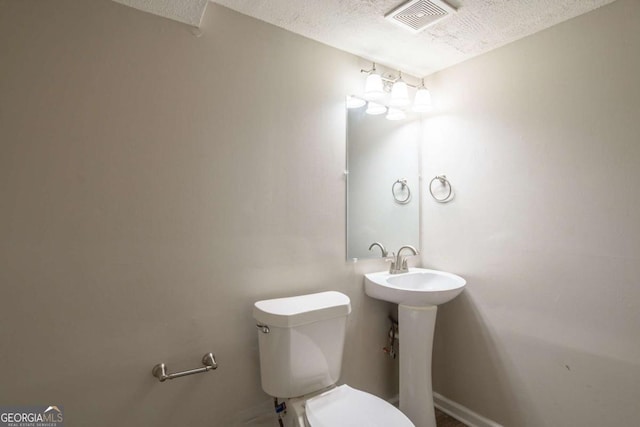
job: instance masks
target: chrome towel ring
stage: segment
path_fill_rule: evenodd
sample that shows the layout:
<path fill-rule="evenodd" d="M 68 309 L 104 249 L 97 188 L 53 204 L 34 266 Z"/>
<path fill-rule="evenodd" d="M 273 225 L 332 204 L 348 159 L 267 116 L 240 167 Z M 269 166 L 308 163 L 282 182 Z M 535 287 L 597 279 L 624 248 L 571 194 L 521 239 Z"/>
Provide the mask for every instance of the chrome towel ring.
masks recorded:
<path fill-rule="evenodd" d="M 402 178 L 395 181 L 392 186 L 392 194 L 395 201 L 400 204 L 406 204 L 410 201 L 411 195 L 411 191 L 407 183 L 407 178 Z M 405 198 L 400 198 L 396 193 L 396 187 L 399 183 L 401 185 L 400 190 L 406 190 L 407 194 Z"/>
<path fill-rule="evenodd" d="M 453 193 L 451 184 L 445 175 L 440 175 L 434 177 L 429 184 L 429 190 L 432 197 L 439 203 L 446 203 L 452 200 Z M 448 187 L 448 192 L 445 197 L 437 198 L 432 189 L 433 183 L 437 180 L 444 186 Z"/>

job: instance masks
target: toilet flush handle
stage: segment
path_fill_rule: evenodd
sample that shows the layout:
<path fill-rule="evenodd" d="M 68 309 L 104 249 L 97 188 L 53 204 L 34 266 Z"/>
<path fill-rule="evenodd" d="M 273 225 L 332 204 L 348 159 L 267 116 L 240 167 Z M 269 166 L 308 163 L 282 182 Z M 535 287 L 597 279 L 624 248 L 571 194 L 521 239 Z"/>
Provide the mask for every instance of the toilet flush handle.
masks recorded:
<path fill-rule="evenodd" d="M 256 324 L 256 326 L 261 332 L 266 334 L 270 332 L 270 330 L 268 326 L 263 324 Z"/>

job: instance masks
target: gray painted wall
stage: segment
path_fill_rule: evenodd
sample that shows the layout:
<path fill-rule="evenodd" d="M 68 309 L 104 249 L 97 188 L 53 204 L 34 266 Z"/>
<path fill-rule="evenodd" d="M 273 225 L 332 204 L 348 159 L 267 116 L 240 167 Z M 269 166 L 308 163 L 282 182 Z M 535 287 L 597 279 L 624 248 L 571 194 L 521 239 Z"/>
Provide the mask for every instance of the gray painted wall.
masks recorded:
<path fill-rule="evenodd" d="M 386 398 L 398 393 L 396 365 L 381 354 L 389 305 L 363 296 L 362 273 L 386 268 L 380 260 L 344 264 L 344 95 L 359 90 L 361 83 L 357 58 L 210 4 L 204 19 L 202 38 L 195 38 L 187 27 L 103 0 L 41 2 L 0 0 L 0 270 L 1 404 L 62 404 L 70 425 L 112 426 L 240 425 L 269 405 L 259 386 L 257 341 L 250 308 L 254 300 L 331 289 L 347 292 L 353 303 L 342 380 Z M 433 76 L 430 85 L 444 112 L 424 121 L 423 176 L 446 173 L 456 188 L 456 200 L 444 206 L 424 200 L 423 264 L 463 275 L 470 283 L 459 299 L 441 307 L 436 331 L 434 377 L 435 390 L 507 426 L 629 425 L 637 421 L 640 377 L 639 193 L 640 69 L 639 4 L 631 0 L 618 2 Z M 206 351 L 215 351 L 221 365 L 218 371 L 160 385 L 150 374 L 151 366 L 163 360 L 173 369 L 193 368 Z"/>
<path fill-rule="evenodd" d="M 426 177 L 445 172 L 456 189 L 456 199 L 445 206 L 424 201 L 423 265 L 457 273 L 468 279 L 468 288 L 458 299 L 441 307 L 436 331 L 434 365 L 434 388 L 445 396 L 507 426 L 530 427 L 637 425 L 640 418 L 640 227 L 640 55 L 640 3 L 634 0 L 619 0 L 607 6 L 437 74 L 430 79 L 430 85 L 444 112 L 425 120 L 423 170 Z"/>
<path fill-rule="evenodd" d="M 238 426 L 271 404 L 260 388 L 256 329 L 250 311 L 255 300 L 333 289 L 347 293 L 353 301 L 342 380 L 386 398 L 396 394 L 396 363 L 383 355 L 389 305 L 363 296 L 362 272 L 386 269 L 384 261 L 345 264 L 345 95 L 361 87 L 358 58 L 211 4 L 205 16 L 200 39 L 187 26 L 104 0 L 16 1 L 0 0 L 0 333 L 0 364 L 3 368 L 0 404 L 62 404 L 70 426 Z M 171 371 L 197 367 L 204 352 L 216 353 L 220 366 L 217 371 L 161 384 L 150 375 L 153 364 L 166 362 Z"/>

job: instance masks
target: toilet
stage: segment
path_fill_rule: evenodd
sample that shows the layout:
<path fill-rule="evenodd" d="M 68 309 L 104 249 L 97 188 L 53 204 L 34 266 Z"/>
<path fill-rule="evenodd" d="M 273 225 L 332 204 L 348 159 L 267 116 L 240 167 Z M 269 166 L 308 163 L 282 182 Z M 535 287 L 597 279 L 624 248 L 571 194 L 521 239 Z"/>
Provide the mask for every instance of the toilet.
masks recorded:
<path fill-rule="evenodd" d="M 398 409 L 381 398 L 345 385 L 336 386 L 340 376 L 348 315 L 351 311 L 350 299 L 342 293 L 331 291 L 306 295 L 259 301 L 254 304 L 253 315 L 258 323 L 261 381 L 263 390 L 274 398 L 283 399 L 286 404 L 286 415 L 282 418 L 281 425 L 292 427 L 415 427 L 413 423 Z"/>

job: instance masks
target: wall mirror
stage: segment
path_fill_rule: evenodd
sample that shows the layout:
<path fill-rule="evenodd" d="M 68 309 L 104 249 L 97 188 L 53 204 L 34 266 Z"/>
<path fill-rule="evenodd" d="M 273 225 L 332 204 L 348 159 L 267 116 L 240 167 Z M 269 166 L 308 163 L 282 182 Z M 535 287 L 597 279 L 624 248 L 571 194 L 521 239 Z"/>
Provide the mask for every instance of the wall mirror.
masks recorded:
<path fill-rule="evenodd" d="M 381 252 L 377 247 L 369 252 L 369 246 L 374 242 L 381 242 L 390 254 L 403 245 L 419 246 L 419 207 L 420 203 L 419 154 L 420 120 L 410 118 L 396 121 L 386 119 L 384 115 L 365 114 L 366 106 L 358 108 L 347 108 L 347 115 L 347 260 L 381 257 Z"/>

